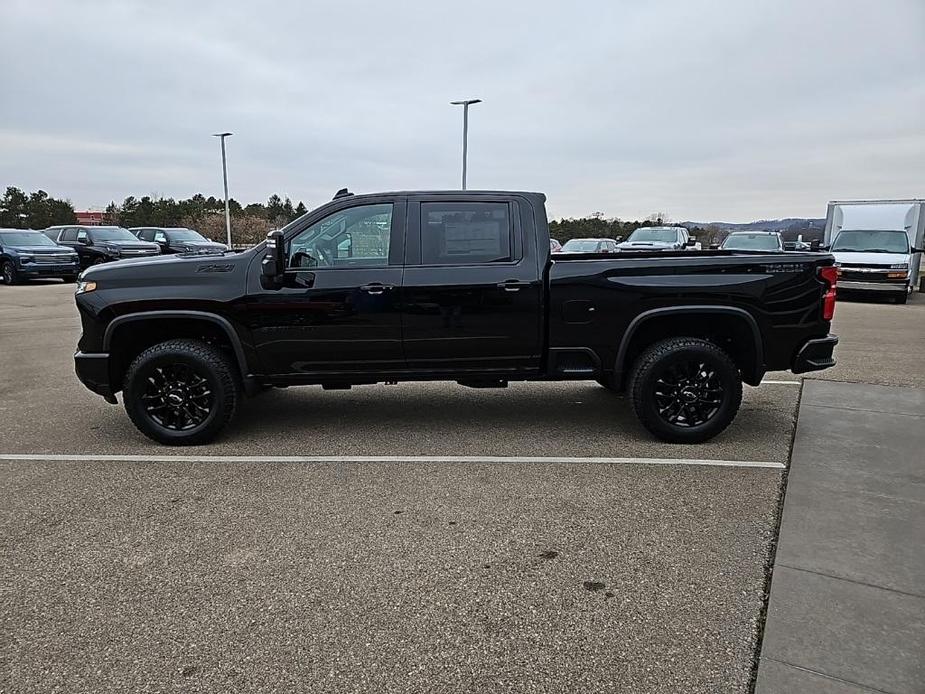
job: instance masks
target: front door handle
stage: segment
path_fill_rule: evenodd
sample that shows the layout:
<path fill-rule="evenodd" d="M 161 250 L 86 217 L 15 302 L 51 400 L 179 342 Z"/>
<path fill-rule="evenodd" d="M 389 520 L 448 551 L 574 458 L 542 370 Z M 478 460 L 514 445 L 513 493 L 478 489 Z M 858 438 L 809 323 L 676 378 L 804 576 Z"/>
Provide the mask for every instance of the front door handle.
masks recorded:
<path fill-rule="evenodd" d="M 378 295 L 382 294 L 386 291 L 393 289 L 394 285 L 376 282 L 360 286 L 360 290 L 372 295 Z"/>
<path fill-rule="evenodd" d="M 529 282 L 511 279 L 503 282 L 498 282 L 497 287 L 505 291 L 514 292 L 518 291 L 522 288 L 531 286 Z"/>

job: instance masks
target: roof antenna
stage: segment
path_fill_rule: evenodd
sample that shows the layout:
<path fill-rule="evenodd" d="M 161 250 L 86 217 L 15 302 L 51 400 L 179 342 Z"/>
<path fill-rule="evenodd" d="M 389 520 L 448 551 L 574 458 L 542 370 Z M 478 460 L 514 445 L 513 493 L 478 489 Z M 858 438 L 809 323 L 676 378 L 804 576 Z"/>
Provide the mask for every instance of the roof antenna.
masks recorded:
<path fill-rule="evenodd" d="M 346 187 L 337 191 L 333 199 L 336 200 L 345 197 L 351 196 L 354 194 L 350 192 Z"/>

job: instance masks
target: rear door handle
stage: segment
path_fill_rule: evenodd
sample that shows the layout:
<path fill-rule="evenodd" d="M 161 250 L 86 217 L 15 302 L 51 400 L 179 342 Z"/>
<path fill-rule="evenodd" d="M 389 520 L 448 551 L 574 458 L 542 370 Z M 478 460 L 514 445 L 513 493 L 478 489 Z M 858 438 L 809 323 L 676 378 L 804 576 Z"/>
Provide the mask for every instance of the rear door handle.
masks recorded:
<path fill-rule="evenodd" d="M 497 283 L 497 287 L 505 291 L 514 292 L 518 291 L 522 288 L 531 286 L 529 282 L 516 280 L 512 279 Z"/>
<path fill-rule="evenodd" d="M 360 286 L 360 290 L 372 295 L 378 295 L 382 294 L 386 291 L 394 288 L 394 285 L 376 282 Z"/>

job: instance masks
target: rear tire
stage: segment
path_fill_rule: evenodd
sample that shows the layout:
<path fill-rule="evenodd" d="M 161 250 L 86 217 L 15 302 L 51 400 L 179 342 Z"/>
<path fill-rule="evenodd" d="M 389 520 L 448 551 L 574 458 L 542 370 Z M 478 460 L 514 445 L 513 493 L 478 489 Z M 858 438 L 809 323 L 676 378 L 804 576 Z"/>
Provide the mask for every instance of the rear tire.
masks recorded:
<path fill-rule="evenodd" d="M 226 356 L 215 347 L 197 340 L 175 339 L 155 345 L 143 351 L 130 365 L 124 378 L 123 395 L 125 409 L 133 424 L 148 438 L 166 445 L 198 445 L 210 442 L 231 419 L 241 398 L 240 387 L 234 366 Z"/>
<path fill-rule="evenodd" d="M 0 280 L 3 284 L 10 285 L 16 285 L 19 281 L 15 266 L 11 260 L 4 260 L 0 268 Z"/>
<path fill-rule="evenodd" d="M 720 433 L 733 421 L 741 404 L 742 384 L 739 370 L 728 354 L 711 342 L 695 338 L 671 338 L 654 343 L 638 357 L 634 364 L 627 391 L 632 400 L 634 411 L 644 427 L 661 440 L 673 443 L 696 443 L 708 440 Z"/>

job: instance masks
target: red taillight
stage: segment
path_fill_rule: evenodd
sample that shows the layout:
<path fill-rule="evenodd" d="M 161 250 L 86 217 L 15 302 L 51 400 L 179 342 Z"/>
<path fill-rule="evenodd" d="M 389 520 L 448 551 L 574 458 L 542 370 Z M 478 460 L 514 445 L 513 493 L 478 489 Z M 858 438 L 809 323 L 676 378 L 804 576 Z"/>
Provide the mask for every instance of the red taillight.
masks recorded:
<path fill-rule="evenodd" d="M 824 320 L 832 320 L 835 308 L 838 272 L 838 266 L 826 266 L 819 269 L 819 277 L 828 284 L 823 297 L 823 307 L 822 316 Z"/>

